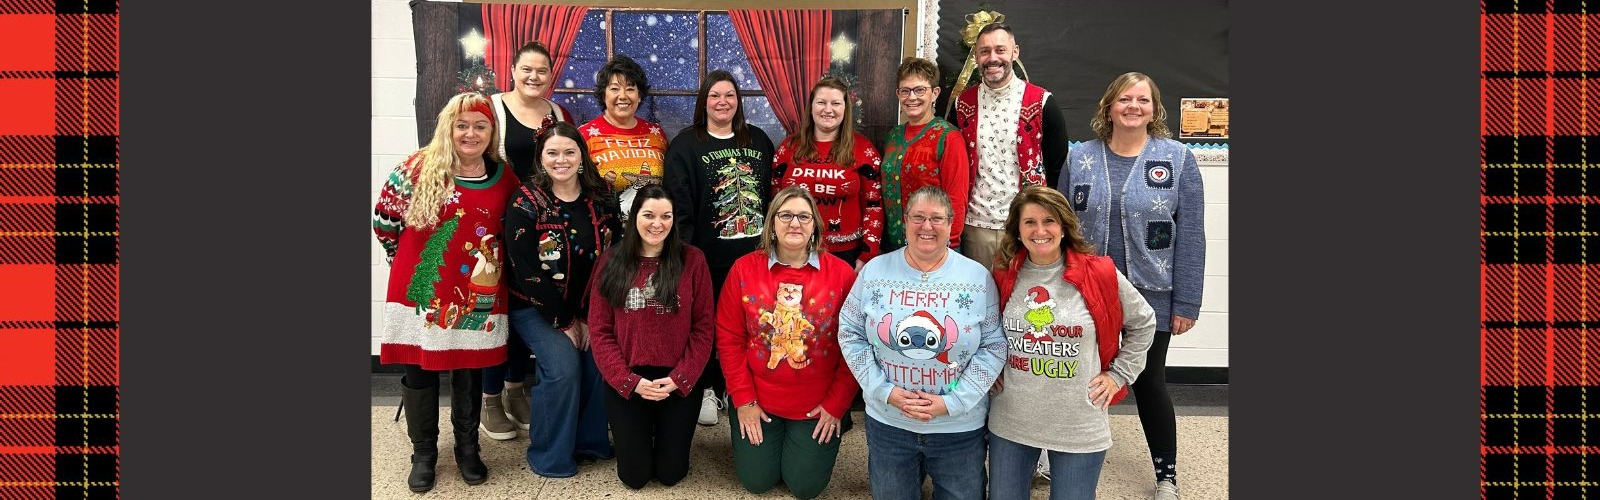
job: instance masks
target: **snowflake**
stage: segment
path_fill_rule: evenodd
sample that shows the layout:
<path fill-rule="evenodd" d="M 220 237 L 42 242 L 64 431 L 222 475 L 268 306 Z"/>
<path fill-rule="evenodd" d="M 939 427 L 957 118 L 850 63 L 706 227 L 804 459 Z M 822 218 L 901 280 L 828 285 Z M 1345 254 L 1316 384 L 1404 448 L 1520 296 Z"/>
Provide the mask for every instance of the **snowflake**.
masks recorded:
<path fill-rule="evenodd" d="M 1153 200 L 1153 202 L 1150 210 L 1151 214 L 1155 214 L 1170 210 L 1168 205 L 1169 200 L 1159 196 Z"/>
<path fill-rule="evenodd" d="M 961 309 L 969 309 L 974 302 L 974 301 L 969 294 L 964 293 L 959 295 L 956 301 L 958 305 Z"/>
<path fill-rule="evenodd" d="M 872 303 L 881 303 L 883 299 L 882 300 L 882 295 L 881 290 L 877 290 L 875 289 L 872 294 Z"/>

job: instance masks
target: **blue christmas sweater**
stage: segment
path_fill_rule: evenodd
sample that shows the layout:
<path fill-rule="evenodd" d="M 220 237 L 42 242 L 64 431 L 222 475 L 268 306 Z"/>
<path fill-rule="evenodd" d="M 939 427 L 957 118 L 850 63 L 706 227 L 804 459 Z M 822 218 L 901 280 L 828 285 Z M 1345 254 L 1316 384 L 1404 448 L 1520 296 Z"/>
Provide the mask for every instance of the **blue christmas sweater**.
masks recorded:
<path fill-rule="evenodd" d="M 883 423 L 915 433 L 948 433 L 968 431 L 984 427 L 989 403 L 988 391 L 1001 372 L 1007 352 L 1006 339 L 1000 325 L 999 296 L 990 272 L 978 263 L 950 250 L 945 263 L 925 277 L 906 262 L 903 248 L 867 261 L 841 308 L 838 338 L 843 356 L 863 390 L 867 415 Z M 908 418 L 887 402 L 893 387 L 942 395 L 949 413 L 925 422 Z"/>

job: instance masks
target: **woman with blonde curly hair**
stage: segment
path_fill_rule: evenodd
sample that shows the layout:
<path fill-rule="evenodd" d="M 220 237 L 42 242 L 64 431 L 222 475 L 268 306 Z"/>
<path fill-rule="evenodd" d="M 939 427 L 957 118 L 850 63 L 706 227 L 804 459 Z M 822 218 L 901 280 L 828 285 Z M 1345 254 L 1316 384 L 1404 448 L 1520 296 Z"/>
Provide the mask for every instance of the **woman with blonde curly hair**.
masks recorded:
<path fill-rule="evenodd" d="M 472 92 L 452 97 L 439 114 L 432 141 L 411 155 L 388 176 L 374 211 L 373 229 L 391 267 L 383 316 L 382 364 L 404 364 L 402 400 L 407 419 L 407 431 L 413 445 L 412 468 L 407 480 L 410 490 L 421 493 L 433 488 L 437 460 L 439 371 L 451 371 L 451 404 L 456 463 L 464 480 L 473 486 L 487 481 L 487 468 L 479 457 L 478 432 L 481 407 L 481 368 L 501 364 L 506 358 L 507 293 L 502 279 L 504 258 L 502 217 L 517 180 L 497 154 L 496 124 L 489 99 Z"/>

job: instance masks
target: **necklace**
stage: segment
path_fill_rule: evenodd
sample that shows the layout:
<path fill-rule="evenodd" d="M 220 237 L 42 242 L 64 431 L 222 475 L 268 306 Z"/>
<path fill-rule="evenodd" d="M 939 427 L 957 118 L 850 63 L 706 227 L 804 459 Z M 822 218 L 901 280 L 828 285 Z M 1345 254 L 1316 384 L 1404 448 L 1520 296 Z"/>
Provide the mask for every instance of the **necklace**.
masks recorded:
<path fill-rule="evenodd" d="M 462 177 L 479 177 L 486 174 L 486 163 L 480 161 L 475 165 L 469 166 L 464 162 L 458 165 L 456 175 Z"/>
<path fill-rule="evenodd" d="M 921 273 L 920 278 L 920 282 L 927 282 L 932 271 L 940 267 L 947 257 L 950 251 L 947 248 L 945 253 L 940 256 L 939 260 L 932 265 L 925 268 L 918 263 L 912 256 L 909 250 L 904 253 L 908 264 Z"/>

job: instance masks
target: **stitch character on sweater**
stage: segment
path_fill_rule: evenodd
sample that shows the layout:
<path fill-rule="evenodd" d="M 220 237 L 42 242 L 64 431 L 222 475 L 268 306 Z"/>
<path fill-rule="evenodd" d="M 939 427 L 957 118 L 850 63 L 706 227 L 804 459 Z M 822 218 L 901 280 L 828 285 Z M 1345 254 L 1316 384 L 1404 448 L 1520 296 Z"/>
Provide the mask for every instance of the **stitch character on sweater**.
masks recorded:
<path fill-rule="evenodd" d="M 959 330 L 953 318 L 947 315 L 942 325 L 935 321 L 934 316 L 920 309 L 893 326 L 894 338 L 890 338 L 892 314 L 885 314 L 878 328 L 879 339 L 891 349 L 909 358 L 919 360 L 936 359 L 942 363 L 949 363 L 948 350 L 955 345 L 959 337 Z"/>

